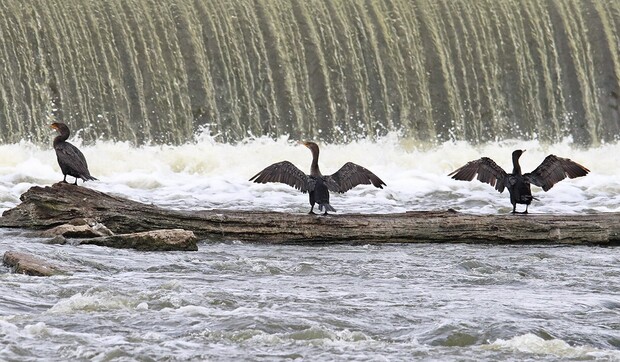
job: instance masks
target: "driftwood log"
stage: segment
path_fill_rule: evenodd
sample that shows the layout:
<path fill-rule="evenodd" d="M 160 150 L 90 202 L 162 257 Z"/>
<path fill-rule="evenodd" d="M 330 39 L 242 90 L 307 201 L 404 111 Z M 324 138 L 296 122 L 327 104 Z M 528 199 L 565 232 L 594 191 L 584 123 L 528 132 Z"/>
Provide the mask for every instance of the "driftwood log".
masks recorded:
<path fill-rule="evenodd" d="M 79 218 L 93 219 L 103 224 L 113 232 L 122 234 L 162 229 L 183 229 L 193 231 L 198 238 L 212 240 L 234 240 L 277 243 L 328 243 L 332 242 L 361 243 L 381 242 L 394 243 L 433 242 L 574 244 L 607 245 L 620 245 L 620 213 L 607 213 L 576 215 L 471 215 L 452 211 L 438 212 L 411 212 L 395 214 L 355 214 L 320 216 L 313 215 L 255 211 L 204 210 L 191 212 L 170 210 L 129 200 L 83 187 L 59 183 L 49 187 L 33 187 L 21 196 L 22 204 L 4 212 L 0 220 L 0 227 L 14 227 L 34 229 L 45 229 L 68 223 Z"/>
<path fill-rule="evenodd" d="M 52 244 L 93 245 L 103 246 L 115 248 L 128 248 L 145 251 L 197 251 L 197 239 L 193 232 L 181 229 L 164 229 L 124 234 L 115 234 L 104 225 L 93 219 L 88 219 L 76 218 L 69 223 L 53 227 L 37 233 L 37 236 L 52 238 L 47 242 Z M 71 238 L 70 242 L 67 238 Z"/>
<path fill-rule="evenodd" d="M 197 251 L 196 238 L 193 232 L 180 229 L 168 229 L 164 230 L 157 230 L 140 232 L 128 234 L 123 234 L 90 238 L 80 240 L 79 244 L 86 244 L 118 248 L 128 248 L 146 251 Z"/>

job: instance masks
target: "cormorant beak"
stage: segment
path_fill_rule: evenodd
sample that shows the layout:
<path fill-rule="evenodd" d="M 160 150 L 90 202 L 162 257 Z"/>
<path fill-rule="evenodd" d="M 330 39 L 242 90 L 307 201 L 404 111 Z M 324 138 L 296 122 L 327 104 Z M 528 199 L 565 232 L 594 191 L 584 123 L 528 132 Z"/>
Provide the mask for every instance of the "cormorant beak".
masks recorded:
<path fill-rule="evenodd" d="M 309 142 L 305 141 L 299 141 L 298 143 L 307 147 L 308 147 Z"/>
<path fill-rule="evenodd" d="M 50 126 L 52 129 L 57 130 L 58 130 L 58 127 L 56 123 L 52 123 Z"/>

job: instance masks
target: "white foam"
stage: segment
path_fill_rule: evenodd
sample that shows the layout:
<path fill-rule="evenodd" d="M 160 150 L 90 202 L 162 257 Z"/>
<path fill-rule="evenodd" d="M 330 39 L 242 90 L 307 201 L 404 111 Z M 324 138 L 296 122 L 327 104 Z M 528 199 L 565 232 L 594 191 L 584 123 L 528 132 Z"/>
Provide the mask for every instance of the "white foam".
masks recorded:
<path fill-rule="evenodd" d="M 44 337 L 48 336 L 52 334 L 52 329 L 48 328 L 48 326 L 43 322 L 38 322 L 38 323 L 24 326 L 24 330 L 32 336 L 40 336 Z"/>
<path fill-rule="evenodd" d="M 620 351 L 598 349 L 590 346 L 572 346 L 563 340 L 557 339 L 546 340 L 531 333 L 514 337 L 508 340 L 499 339 L 486 347 L 489 349 L 507 349 L 513 351 L 543 355 L 551 355 L 566 358 L 610 358 L 614 360 L 620 359 Z"/>
<path fill-rule="evenodd" d="M 499 194 L 490 186 L 477 181 L 465 182 L 452 180 L 447 174 L 469 161 L 484 156 L 491 157 L 506 170 L 511 171 L 510 155 L 514 148 L 528 149 L 521 159 L 524 172 L 532 170 L 550 153 L 575 160 L 592 170 L 588 176 L 559 183 L 546 193 L 536 186 L 532 189 L 540 201 L 534 201 L 529 210 L 534 213 L 620 212 L 620 180 L 616 176 L 620 171 L 616 156 L 620 150 L 620 144 L 609 144 L 587 149 L 575 148 L 569 140 L 551 145 L 544 145 L 534 141 L 507 141 L 475 146 L 463 142 L 447 143 L 431 148 L 418 147 L 409 140 L 390 135 L 376 141 L 357 141 L 345 145 L 321 144 L 320 168 L 325 175 L 335 172 L 347 161 L 355 162 L 373 171 L 389 185 L 382 190 L 366 185 L 357 187 L 343 195 L 332 195 L 332 204 L 340 213 L 363 212 L 383 213 L 454 208 L 461 211 L 477 213 L 504 213 L 511 210 L 507 192 Z M 274 140 L 266 138 L 251 139 L 234 145 L 214 142 L 212 138 L 202 136 L 190 143 L 179 146 L 148 146 L 136 147 L 124 142 L 99 141 L 94 145 L 80 146 L 89 163 L 91 173 L 101 181 L 86 182 L 86 187 L 129 197 L 136 200 L 181 209 L 251 209 L 293 212 L 307 212 L 309 208 L 307 196 L 286 185 L 278 184 L 255 184 L 247 180 L 273 162 L 289 160 L 305 172 L 309 169 L 310 151 L 285 137 Z M 19 196 L 30 187 L 50 185 L 62 179 L 53 150 L 49 147 L 39 147 L 27 142 L 0 146 L 0 211 L 15 206 L 19 201 Z"/>
<path fill-rule="evenodd" d="M 208 308 L 200 306 L 192 305 L 186 305 L 188 306 L 183 306 L 178 308 L 177 311 L 182 314 L 201 317 L 202 316 L 209 316 L 213 314 L 212 310 Z"/>
<path fill-rule="evenodd" d="M 112 295 L 109 293 L 104 292 L 100 293 L 85 293 L 87 294 L 78 293 L 67 299 L 61 299 L 47 311 L 50 313 L 61 314 L 70 314 L 76 312 L 92 312 L 109 310 L 128 309 L 130 302 L 126 299 L 122 297 Z"/>
<path fill-rule="evenodd" d="M 18 332 L 19 328 L 14 324 L 1 318 L 0 319 L 0 335 L 5 336 L 15 335 Z"/>

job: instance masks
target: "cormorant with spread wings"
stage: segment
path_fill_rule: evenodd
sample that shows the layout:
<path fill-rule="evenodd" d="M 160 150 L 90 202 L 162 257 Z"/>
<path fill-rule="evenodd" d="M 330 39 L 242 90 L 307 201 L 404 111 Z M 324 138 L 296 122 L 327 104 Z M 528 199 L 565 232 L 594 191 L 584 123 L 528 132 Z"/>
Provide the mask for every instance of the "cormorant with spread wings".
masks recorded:
<path fill-rule="evenodd" d="M 551 155 L 547 156 L 535 170 L 529 173 L 522 174 L 519 159 L 525 150 L 516 150 L 512 153 L 513 171 L 509 174 L 488 157 L 483 157 L 477 160 L 471 161 L 448 175 L 457 180 L 470 181 L 478 174 L 477 179 L 492 186 L 501 193 L 504 188 L 508 188 L 513 209 L 512 213 L 516 213 L 516 204 L 526 204 L 526 209 L 522 214 L 527 214 L 528 206 L 534 198 L 531 193 L 530 183 L 538 186 L 547 192 L 555 184 L 567 177 L 574 178 L 587 175 L 590 171 L 583 166 L 569 159 Z"/>
<path fill-rule="evenodd" d="M 310 214 L 314 214 L 313 210 L 315 203 L 319 205 L 319 211 L 324 211 L 324 216 L 329 211 L 335 212 L 336 210 L 329 204 L 329 191 L 343 193 L 360 184 L 371 184 L 379 188 L 383 188 L 386 184 L 382 180 L 369 170 L 352 162 L 347 162 L 335 173 L 331 175 L 322 175 L 318 166 L 319 148 L 317 144 L 313 142 L 299 142 L 310 149 L 313 157 L 309 176 L 304 172 L 288 161 L 283 161 L 270 165 L 249 180 L 258 183 L 278 182 L 284 183 L 297 189 L 304 193 L 308 192 L 311 206 Z"/>

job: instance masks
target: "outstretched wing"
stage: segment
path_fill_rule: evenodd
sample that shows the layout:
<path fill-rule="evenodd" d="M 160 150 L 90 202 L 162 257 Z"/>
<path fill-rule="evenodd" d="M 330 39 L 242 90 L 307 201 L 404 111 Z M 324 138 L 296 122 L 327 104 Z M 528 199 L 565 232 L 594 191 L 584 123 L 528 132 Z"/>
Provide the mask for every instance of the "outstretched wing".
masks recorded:
<path fill-rule="evenodd" d="M 487 157 L 484 157 L 477 160 L 471 161 L 448 175 L 457 180 L 469 181 L 473 180 L 477 173 L 477 179 L 482 182 L 490 184 L 492 186 L 501 193 L 505 189 L 508 174 L 491 159 Z"/>
<path fill-rule="evenodd" d="M 553 185 L 567 177 L 574 178 L 584 176 L 588 174 L 589 170 L 583 166 L 569 159 L 558 157 L 554 155 L 548 155 L 543 161 L 533 172 L 524 174 L 524 177 L 532 184 L 542 187 L 544 191 L 548 191 Z"/>
<path fill-rule="evenodd" d="M 331 175 L 324 176 L 324 179 L 330 191 L 335 192 L 343 193 L 360 184 L 371 184 L 378 188 L 383 188 L 383 186 L 387 186 L 381 179 L 369 170 L 352 162 L 348 162 L 340 168 L 337 172 Z"/>
<path fill-rule="evenodd" d="M 277 182 L 286 184 L 299 190 L 305 193 L 309 191 L 308 177 L 305 173 L 288 161 L 284 161 L 275 163 L 267 167 L 251 178 L 249 180 L 258 183 L 262 183 Z"/>

